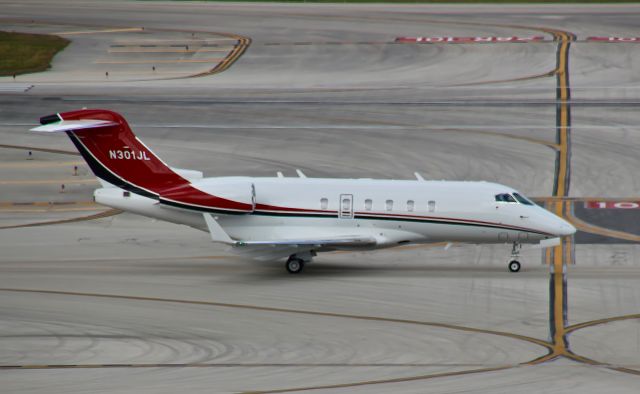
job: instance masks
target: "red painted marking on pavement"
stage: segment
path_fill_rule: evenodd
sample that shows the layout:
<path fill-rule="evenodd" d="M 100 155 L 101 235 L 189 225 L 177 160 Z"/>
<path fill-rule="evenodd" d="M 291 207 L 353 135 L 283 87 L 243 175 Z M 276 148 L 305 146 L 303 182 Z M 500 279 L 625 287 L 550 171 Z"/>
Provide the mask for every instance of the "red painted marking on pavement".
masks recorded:
<path fill-rule="evenodd" d="M 583 206 L 588 209 L 640 209 L 640 201 L 599 201 L 594 200 L 590 201 L 586 201 Z"/>
<path fill-rule="evenodd" d="M 457 37 L 443 36 L 441 37 L 436 36 L 432 37 L 397 37 L 395 41 L 403 43 L 498 43 L 521 42 L 536 42 L 545 41 L 545 36 L 531 36 L 525 37 L 513 36 L 501 37 L 495 36 L 479 37 L 481 36 L 473 37 Z"/>
<path fill-rule="evenodd" d="M 611 36 L 609 37 L 589 37 L 585 40 L 587 41 L 608 42 L 633 42 L 640 43 L 640 37 L 619 37 Z"/>

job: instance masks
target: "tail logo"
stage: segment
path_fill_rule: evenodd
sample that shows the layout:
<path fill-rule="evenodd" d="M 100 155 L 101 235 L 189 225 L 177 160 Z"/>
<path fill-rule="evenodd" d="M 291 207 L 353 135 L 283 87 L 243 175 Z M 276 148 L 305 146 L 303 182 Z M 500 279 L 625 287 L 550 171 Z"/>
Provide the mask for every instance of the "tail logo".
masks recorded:
<path fill-rule="evenodd" d="M 139 152 L 124 150 L 109 150 L 109 155 L 110 159 L 121 160 L 139 160 L 148 161 L 151 159 L 147 155 L 145 151 L 137 151 Z"/>

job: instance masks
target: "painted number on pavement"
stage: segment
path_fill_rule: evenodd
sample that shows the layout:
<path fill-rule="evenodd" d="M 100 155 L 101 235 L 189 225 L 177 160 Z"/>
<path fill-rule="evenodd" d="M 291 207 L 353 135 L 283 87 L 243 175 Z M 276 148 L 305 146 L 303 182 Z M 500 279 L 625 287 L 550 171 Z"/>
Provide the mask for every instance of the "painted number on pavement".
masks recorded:
<path fill-rule="evenodd" d="M 588 36 L 587 41 L 609 42 L 636 42 L 640 43 L 640 37 L 589 37 Z"/>
<path fill-rule="evenodd" d="M 592 209 L 640 209 L 640 201 L 586 201 L 585 204 L 585 208 Z"/>

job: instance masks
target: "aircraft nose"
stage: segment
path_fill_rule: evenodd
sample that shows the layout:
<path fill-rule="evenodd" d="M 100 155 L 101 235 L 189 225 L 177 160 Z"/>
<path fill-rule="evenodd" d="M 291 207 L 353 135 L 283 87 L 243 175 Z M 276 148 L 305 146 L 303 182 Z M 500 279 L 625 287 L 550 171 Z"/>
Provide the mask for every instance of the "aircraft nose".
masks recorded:
<path fill-rule="evenodd" d="M 560 222 L 557 230 L 557 234 L 560 236 L 569 236 L 575 234 L 576 230 L 576 228 L 572 225 L 564 220 L 560 220 L 562 221 Z"/>

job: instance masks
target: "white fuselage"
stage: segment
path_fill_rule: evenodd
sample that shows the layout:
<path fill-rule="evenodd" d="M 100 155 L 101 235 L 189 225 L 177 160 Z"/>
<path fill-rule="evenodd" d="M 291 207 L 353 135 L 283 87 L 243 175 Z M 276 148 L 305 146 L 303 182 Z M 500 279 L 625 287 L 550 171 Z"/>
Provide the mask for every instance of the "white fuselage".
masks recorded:
<path fill-rule="evenodd" d="M 231 237 L 242 240 L 267 240 L 346 236 L 355 234 L 370 236 L 376 240 L 376 248 L 394 246 L 407 243 L 454 242 L 487 243 L 532 243 L 573 233 L 575 229 L 559 217 L 536 205 L 526 205 L 520 202 L 496 201 L 496 194 L 515 192 L 511 187 L 487 182 L 427 181 L 352 179 L 223 177 L 215 178 L 192 179 L 192 186 L 207 193 L 254 204 L 253 212 L 234 215 L 215 213 L 218 222 Z M 171 207 L 161 204 L 156 200 L 133 194 L 126 196 L 119 188 L 101 188 L 94 193 L 98 203 L 147 216 L 194 227 L 207 232 L 207 225 L 196 205 L 193 210 Z"/>

